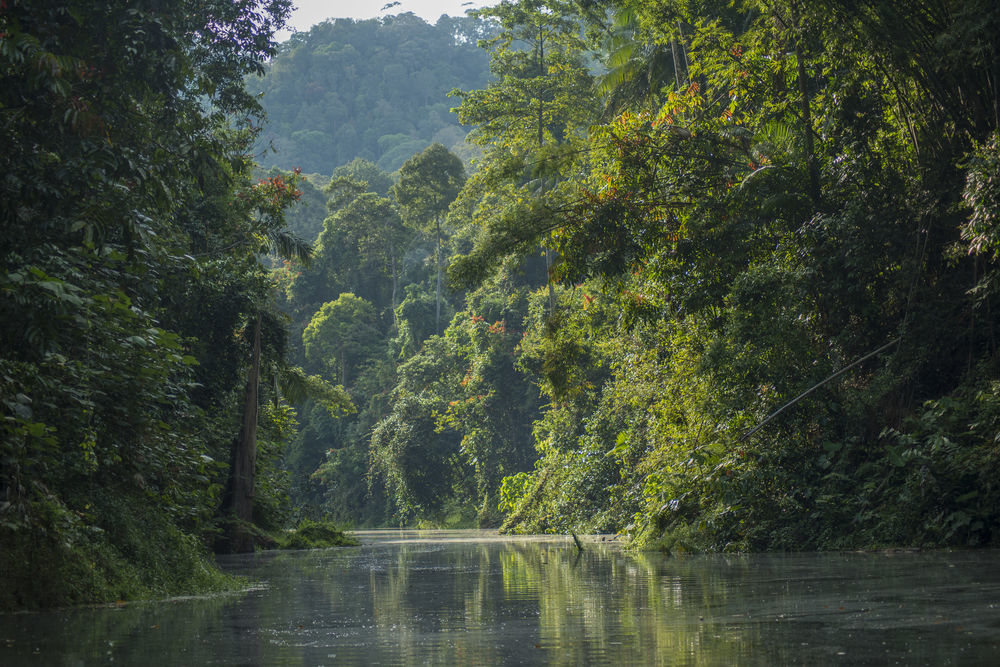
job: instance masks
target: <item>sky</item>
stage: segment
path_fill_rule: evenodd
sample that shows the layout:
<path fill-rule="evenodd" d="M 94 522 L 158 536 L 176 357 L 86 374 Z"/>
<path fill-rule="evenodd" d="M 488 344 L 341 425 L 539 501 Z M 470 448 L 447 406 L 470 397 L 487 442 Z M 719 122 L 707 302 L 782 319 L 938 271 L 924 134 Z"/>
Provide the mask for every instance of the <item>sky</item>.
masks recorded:
<path fill-rule="evenodd" d="M 394 0 L 292 0 L 295 7 L 289 22 L 290 29 L 278 34 L 278 39 L 283 40 L 293 31 L 306 31 L 312 26 L 328 18 L 347 18 L 364 19 L 408 12 L 412 12 L 431 23 L 435 22 L 443 14 L 462 16 L 467 9 L 495 4 L 495 0 L 400 0 L 393 6 L 383 10 L 386 5 Z"/>

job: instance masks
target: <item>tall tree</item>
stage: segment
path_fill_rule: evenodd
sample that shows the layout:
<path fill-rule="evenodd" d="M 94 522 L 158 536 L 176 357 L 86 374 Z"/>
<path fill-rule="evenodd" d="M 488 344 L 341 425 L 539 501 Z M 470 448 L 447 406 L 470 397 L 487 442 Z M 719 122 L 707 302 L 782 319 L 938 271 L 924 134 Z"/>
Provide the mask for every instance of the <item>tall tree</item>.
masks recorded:
<path fill-rule="evenodd" d="M 391 308 L 394 326 L 396 322 L 396 311 L 398 304 L 399 284 L 402 267 L 402 257 L 413 234 L 413 230 L 404 225 L 400 216 L 390 200 L 371 192 L 360 195 L 333 215 L 330 221 L 331 231 L 336 230 L 347 243 L 355 244 L 361 261 L 379 264 L 391 280 Z"/>
<path fill-rule="evenodd" d="M 465 181 L 465 171 L 461 160 L 441 144 L 433 144 L 421 153 L 407 160 L 401 168 L 399 180 L 393 187 L 392 192 L 400 207 L 403 217 L 411 224 L 433 230 L 435 242 L 436 296 L 436 332 L 441 333 L 440 315 L 441 311 L 442 267 L 441 249 L 442 241 L 442 223 L 450 205 L 456 198 Z"/>
<path fill-rule="evenodd" d="M 314 316 L 303 334 L 306 358 L 314 367 L 332 374 L 342 386 L 348 384 L 348 375 L 371 355 L 375 349 L 379 338 L 374 309 L 370 303 L 350 293 L 343 293 L 336 300 L 325 304 Z"/>
<path fill-rule="evenodd" d="M 595 109 L 591 88 L 592 80 L 583 61 L 584 46 L 579 22 L 571 3 L 562 1 L 506 0 L 495 6 L 477 11 L 475 15 L 496 23 L 499 35 L 480 44 L 490 51 L 490 67 L 496 78 L 483 90 L 453 92 L 463 100 L 457 109 L 461 123 L 475 125 L 469 137 L 487 150 L 486 166 L 477 176 L 486 190 L 497 189 L 495 179 L 514 180 L 521 193 L 517 200 L 535 202 L 534 209 L 480 207 L 482 221 L 487 229 L 480 249 L 491 248 L 480 254 L 505 254 L 513 251 L 512 245 L 522 246 L 545 239 L 551 229 L 551 218 L 540 204 L 558 181 L 572 151 L 562 152 L 583 137 Z M 546 271 L 551 274 L 553 256 L 549 244 L 545 244 Z M 549 306 L 554 311 L 555 299 L 549 274 Z"/>
<path fill-rule="evenodd" d="M 229 474 L 221 508 L 222 515 L 228 522 L 226 534 L 217 544 L 217 548 L 232 553 L 245 553 L 254 550 L 255 540 L 251 526 L 254 522 L 254 503 L 257 472 L 257 451 L 262 353 L 262 325 L 270 308 L 271 296 L 268 292 L 255 299 L 256 312 L 248 313 L 247 329 L 252 327 L 250 356 L 239 431 L 232 445 Z M 307 263 L 311 260 L 311 246 L 285 230 L 284 213 L 302 194 L 297 188 L 298 169 L 287 182 L 281 174 L 260 181 L 237 198 L 241 205 L 235 208 L 246 234 L 245 242 L 255 257 L 274 253 L 284 259 Z M 285 332 L 281 326 L 271 326 L 279 338 L 268 347 L 277 358 L 276 363 L 283 361 Z M 260 265 L 248 267 L 251 272 L 260 271 Z"/>

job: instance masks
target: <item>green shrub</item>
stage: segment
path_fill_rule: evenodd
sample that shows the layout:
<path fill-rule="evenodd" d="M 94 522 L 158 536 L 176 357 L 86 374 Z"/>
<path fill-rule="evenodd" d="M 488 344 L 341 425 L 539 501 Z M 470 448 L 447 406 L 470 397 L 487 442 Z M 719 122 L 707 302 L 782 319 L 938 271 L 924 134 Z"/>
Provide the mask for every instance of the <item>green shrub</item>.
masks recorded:
<path fill-rule="evenodd" d="M 277 549 L 308 549 L 325 548 L 339 546 L 352 546 L 359 545 L 358 541 L 348 535 L 328 521 L 315 521 L 304 517 L 299 523 L 296 528 L 278 537 L 276 545 Z"/>

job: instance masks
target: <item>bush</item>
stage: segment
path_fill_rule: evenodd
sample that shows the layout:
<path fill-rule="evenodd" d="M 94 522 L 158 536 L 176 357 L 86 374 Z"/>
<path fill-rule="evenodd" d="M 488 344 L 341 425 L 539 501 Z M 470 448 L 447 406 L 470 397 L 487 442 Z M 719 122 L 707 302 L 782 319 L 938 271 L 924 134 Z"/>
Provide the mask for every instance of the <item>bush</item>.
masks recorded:
<path fill-rule="evenodd" d="M 323 521 L 315 521 L 307 518 L 301 520 L 294 530 L 289 531 L 277 539 L 276 548 L 281 549 L 309 549 L 326 548 L 338 546 L 357 546 L 359 542 L 334 526 L 331 522 Z"/>

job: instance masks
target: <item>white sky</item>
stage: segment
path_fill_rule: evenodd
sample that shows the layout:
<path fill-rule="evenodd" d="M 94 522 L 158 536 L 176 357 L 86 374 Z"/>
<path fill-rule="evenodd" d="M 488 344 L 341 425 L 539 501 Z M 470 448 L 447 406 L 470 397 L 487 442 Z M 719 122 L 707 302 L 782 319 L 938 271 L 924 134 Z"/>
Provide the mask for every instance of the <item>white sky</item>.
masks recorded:
<path fill-rule="evenodd" d="M 290 30 L 278 34 L 278 40 L 285 40 L 292 31 L 306 31 L 312 26 L 328 18 L 347 18 L 364 19 L 411 12 L 434 24 L 442 14 L 461 16 L 466 10 L 496 3 L 496 0 L 399 0 L 398 4 L 383 11 L 383 7 L 393 0 L 293 0 L 294 9 L 289 21 Z"/>

